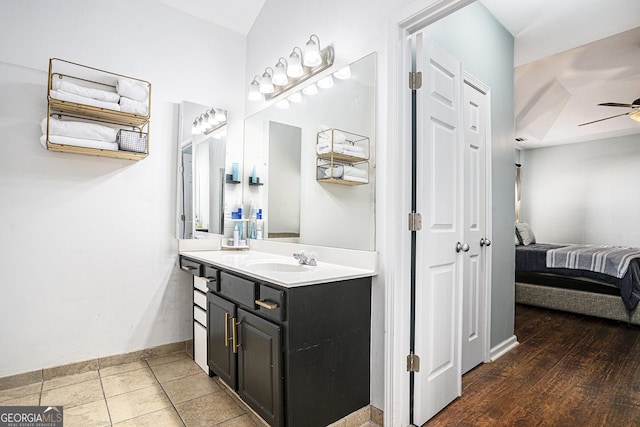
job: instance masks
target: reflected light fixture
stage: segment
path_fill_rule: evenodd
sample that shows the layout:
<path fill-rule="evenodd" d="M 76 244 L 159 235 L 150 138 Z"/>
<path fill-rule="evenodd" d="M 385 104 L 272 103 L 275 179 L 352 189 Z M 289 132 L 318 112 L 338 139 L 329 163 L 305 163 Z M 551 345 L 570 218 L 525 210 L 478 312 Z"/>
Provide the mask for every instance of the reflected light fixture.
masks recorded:
<path fill-rule="evenodd" d="M 256 75 L 249 88 L 248 99 L 252 101 L 256 101 L 261 100 L 263 99 L 263 95 L 260 91 L 259 80 L 260 82 L 260 76 Z"/>
<path fill-rule="evenodd" d="M 299 92 L 295 92 L 288 97 L 287 99 L 290 101 L 294 103 L 298 103 L 302 102 L 302 96 L 301 92 L 297 91 Z"/>
<path fill-rule="evenodd" d="M 288 100 L 286 99 L 282 99 L 277 102 L 276 102 L 275 106 L 282 109 L 286 109 L 289 108 L 290 105 Z"/>
<path fill-rule="evenodd" d="M 313 83 L 302 89 L 304 90 L 302 90 L 305 95 L 312 96 L 317 94 L 318 92 L 318 88 L 315 83 Z"/>
<path fill-rule="evenodd" d="M 340 80 L 350 79 L 351 75 L 351 70 L 349 65 L 347 65 L 334 73 L 334 77 L 335 77 Z"/>
<path fill-rule="evenodd" d="M 260 86 L 260 92 L 264 94 L 269 94 L 274 92 L 275 90 L 274 86 L 272 82 L 272 75 L 273 71 L 271 67 L 267 67 L 261 78 L 259 88 Z M 271 70 L 271 73 L 268 71 Z"/>
<path fill-rule="evenodd" d="M 323 49 L 320 48 L 320 41 L 318 35 L 312 34 L 306 44 L 304 51 L 295 46 L 287 59 L 280 57 L 274 68 L 267 67 L 261 77 L 257 74 L 249 85 L 248 100 L 271 100 L 330 67 L 334 60 L 334 51 L 332 46 L 328 46 Z M 329 88 L 334 82 L 327 80 L 323 83 Z M 317 86 L 313 85 L 313 89 L 307 89 L 307 91 L 317 91 Z"/>
<path fill-rule="evenodd" d="M 320 50 L 320 42 L 318 36 L 314 34 L 312 34 L 306 44 L 303 55 L 303 64 L 308 67 L 314 67 L 320 65 L 322 61 Z"/>
<path fill-rule="evenodd" d="M 640 122 L 640 110 L 639 110 L 635 112 L 634 111 L 631 115 L 630 113 L 630 118 L 634 120 L 635 121 Z"/>
<path fill-rule="evenodd" d="M 282 86 L 288 83 L 287 70 L 286 72 L 287 67 L 287 63 L 285 59 L 281 57 L 275 67 L 273 78 L 272 80 L 274 85 Z"/>
<path fill-rule="evenodd" d="M 208 135 L 225 127 L 226 123 L 226 110 L 210 108 L 195 118 L 192 127 L 192 135 L 202 135 L 200 134 Z M 226 131 L 224 131 L 225 135 Z"/>
<path fill-rule="evenodd" d="M 325 89 L 332 87 L 334 84 L 333 79 L 331 75 L 328 75 L 317 82 L 318 87 Z"/>
<path fill-rule="evenodd" d="M 227 118 L 226 117 L 226 111 L 224 110 L 215 110 L 215 120 L 218 122 L 226 122 Z"/>

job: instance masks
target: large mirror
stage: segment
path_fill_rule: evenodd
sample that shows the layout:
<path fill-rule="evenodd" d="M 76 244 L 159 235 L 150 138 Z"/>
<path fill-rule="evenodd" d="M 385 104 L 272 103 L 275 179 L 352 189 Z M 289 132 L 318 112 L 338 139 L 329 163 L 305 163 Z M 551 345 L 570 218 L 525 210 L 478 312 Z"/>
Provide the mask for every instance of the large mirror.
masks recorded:
<path fill-rule="evenodd" d="M 372 53 L 342 69 L 340 74 L 325 73 L 313 89 L 289 96 L 286 102 L 279 102 L 245 119 L 243 202 L 246 212 L 257 212 L 261 209 L 264 222 L 263 237 L 305 244 L 363 250 L 375 250 L 375 108 L 376 54 Z M 360 145 L 363 162 L 350 156 L 330 158 L 319 158 L 319 138 L 336 135 L 329 140 L 346 145 Z M 327 179 L 323 174 L 330 166 L 341 172 L 351 168 L 359 175 L 350 182 L 339 179 Z"/>
<path fill-rule="evenodd" d="M 226 141 L 226 111 L 204 105 L 183 101 L 180 106 L 179 147 L 179 177 L 178 238 L 190 239 L 204 233 L 223 234 L 224 230 Z"/>

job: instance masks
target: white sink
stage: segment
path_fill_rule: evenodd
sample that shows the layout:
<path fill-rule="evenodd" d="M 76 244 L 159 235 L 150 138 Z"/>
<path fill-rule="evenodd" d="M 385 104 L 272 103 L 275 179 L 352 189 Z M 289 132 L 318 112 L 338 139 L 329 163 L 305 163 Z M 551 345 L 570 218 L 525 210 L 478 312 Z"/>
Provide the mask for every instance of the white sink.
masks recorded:
<path fill-rule="evenodd" d="M 242 264 L 243 267 L 257 272 L 272 273 L 298 273 L 310 271 L 311 267 L 300 264 L 294 260 L 289 261 L 281 260 L 251 260 Z"/>

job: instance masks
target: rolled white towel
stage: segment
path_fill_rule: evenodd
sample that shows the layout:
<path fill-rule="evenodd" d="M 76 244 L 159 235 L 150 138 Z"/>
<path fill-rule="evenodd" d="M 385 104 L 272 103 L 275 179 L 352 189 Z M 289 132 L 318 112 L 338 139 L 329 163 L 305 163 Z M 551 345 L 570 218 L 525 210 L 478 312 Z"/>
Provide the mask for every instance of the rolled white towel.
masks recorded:
<path fill-rule="evenodd" d="M 356 145 L 348 144 L 344 144 L 344 151 L 348 151 L 353 152 L 363 153 L 364 151 L 363 147 L 361 147 Z"/>
<path fill-rule="evenodd" d="M 324 173 L 326 178 L 339 178 L 343 177 L 344 169 L 342 165 L 335 165 L 337 166 L 330 167 L 325 169 Z"/>
<path fill-rule="evenodd" d="M 120 108 L 122 112 L 140 115 L 145 116 L 148 114 L 148 106 L 146 102 L 142 102 L 134 100 L 124 96 L 120 97 Z"/>
<path fill-rule="evenodd" d="M 319 139 L 332 141 L 335 143 L 343 143 L 346 141 L 346 137 L 344 133 L 340 132 L 341 131 L 333 130 L 333 131 L 325 126 L 320 126 L 320 130 L 318 136 Z"/>
<path fill-rule="evenodd" d="M 343 175 L 342 179 L 346 181 L 350 181 L 364 183 L 368 183 L 368 178 L 364 178 L 355 176 L 347 175 Z"/>
<path fill-rule="evenodd" d="M 117 103 L 120 99 L 120 95 L 116 93 L 98 89 L 90 88 L 74 84 L 74 83 L 60 79 L 58 79 L 53 82 L 54 89 L 69 93 L 94 99 L 100 101 Z"/>
<path fill-rule="evenodd" d="M 93 123 L 73 121 L 65 121 L 59 120 L 53 117 L 49 117 L 49 135 L 63 136 L 84 139 L 88 139 L 107 142 L 116 142 L 117 129 Z M 46 135 L 47 131 L 47 118 L 45 117 L 41 123 L 41 127 L 42 133 Z"/>
<path fill-rule="evenodd" d="M 49 135 L 49 142 L 62 145 L 69 145 L 89 148 L 93 148 L 114 151 L 118 151 L 118 144 L 114 142 L 109 142 L 86 139 L 76 138 L 54 135 Z M 41 144 L 46 147 L 46 143 L 47 139 L 45 135 L 41 135 L 40 140 Z"/>
<path fill-rule="evenodd" d="M 102 108 L 120 111 L 120 105 L 117 103 L 100 101 L 95 99 L 82 96 L 62 91 L 52 90 L 50 92 L 50 97 L 58 100 L 70 102 Z"/>
<path fill-rule="evenodd" d="M 149 94 L 149 89 L 147 84 L 142 82 L 129 79 L 125 78 L 119 78 L 116 82 L 116 89 L 117 93 L 124 97 L 132 99 L 136 101 L 144 101 L 148 98 Z"/>
<path fill-rule="evenodd" d="M 326 154 L 331 152 L 338 153 L 338 154 L 343 153 L 344 149 L 344 145 L 342 144 L 332 144 L 334 145 L 328 144 L 330 145 L 317 145 L 317 153 L 320 154 Z"/>
<path fill-rule="evenodd" d="M 348 176 L 366 178 L 368 177 L 368 171 L 364 169 L 360 169 L 356 167 L 345 165 L 344 167 L 344 171 L 343 176 Z"/>

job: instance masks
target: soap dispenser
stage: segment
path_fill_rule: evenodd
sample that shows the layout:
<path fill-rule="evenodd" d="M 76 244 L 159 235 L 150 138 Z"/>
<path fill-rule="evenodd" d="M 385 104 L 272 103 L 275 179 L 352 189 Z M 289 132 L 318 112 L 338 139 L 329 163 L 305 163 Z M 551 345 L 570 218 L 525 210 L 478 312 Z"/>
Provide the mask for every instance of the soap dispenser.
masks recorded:
<path fill-rule="evenodd" d="M 263 235 L 264 225 L 262 218 L 262 209 L 258 209 L 258 211 L 256 214 L 256 239 L 263 239 Z"/>

